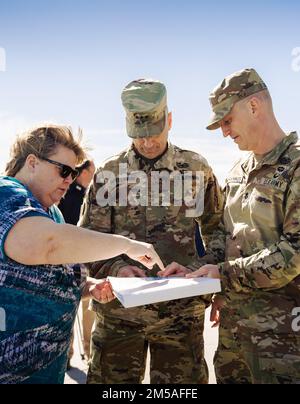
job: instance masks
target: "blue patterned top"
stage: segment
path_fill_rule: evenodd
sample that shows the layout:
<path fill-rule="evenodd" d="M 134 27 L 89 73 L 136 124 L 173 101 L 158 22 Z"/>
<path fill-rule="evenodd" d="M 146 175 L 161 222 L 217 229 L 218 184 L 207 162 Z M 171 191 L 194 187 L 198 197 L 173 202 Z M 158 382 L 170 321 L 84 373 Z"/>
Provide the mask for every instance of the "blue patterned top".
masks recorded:
<path fill-rule="evenodd" d="M 51 207 L 47 212 L 27 188 L 14 178 L 8 177 L 0 177 L 0 384 L 31 383 L 52 384 L 63 383 L 72 329 L 85 280 L 85 271 L 80 265 L 46 265 L 32 266 L 19 264 L 6 256 L 4 249 L 4 243 L 9 232 L 16 222 L 23 218 L 31 216 L 43 216 L 58 223 L 63 223 L 63 218 L 59 210 L 56 206 Z M 34 244 L 35 237 L 34 228 L 28 236 Z"/>

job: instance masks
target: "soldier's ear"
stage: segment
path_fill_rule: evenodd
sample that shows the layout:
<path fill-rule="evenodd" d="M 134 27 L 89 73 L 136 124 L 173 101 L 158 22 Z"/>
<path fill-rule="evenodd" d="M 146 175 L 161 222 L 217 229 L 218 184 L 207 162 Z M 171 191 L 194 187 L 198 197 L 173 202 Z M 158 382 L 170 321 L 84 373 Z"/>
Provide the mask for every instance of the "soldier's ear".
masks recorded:
<path fill-rule="evenodd" d="M 169 112 L 168 115 L 168 127 L 170 131 L 172 127 L 172 120 L 173 122 L 172 116 L 172 112 Z"/>
<path fill-rule="evenodd" d="M 261 105 L 261 104 L 260 100 L 256 97 L 252 97 L 249 101 L 248 104 L 248 108 L 250 112 L 253 117 L 257 117 L 260 111 Z"/>

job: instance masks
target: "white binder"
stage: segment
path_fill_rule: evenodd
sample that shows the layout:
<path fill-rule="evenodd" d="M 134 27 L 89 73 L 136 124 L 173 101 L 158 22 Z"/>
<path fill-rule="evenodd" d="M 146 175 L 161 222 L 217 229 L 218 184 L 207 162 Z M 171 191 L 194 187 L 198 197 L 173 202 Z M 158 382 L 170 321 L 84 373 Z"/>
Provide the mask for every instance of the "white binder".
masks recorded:
<path fill-rule="evenodd" d="M 192 278 L 192 279 L 180 277 L 160 278 L 128 278 L 108 277 L 115 295 L 124 307 L 127 308 L 150 304 L 171 300 L 221 292 L 221 285 L 219 279 L 203 278 Z"/>

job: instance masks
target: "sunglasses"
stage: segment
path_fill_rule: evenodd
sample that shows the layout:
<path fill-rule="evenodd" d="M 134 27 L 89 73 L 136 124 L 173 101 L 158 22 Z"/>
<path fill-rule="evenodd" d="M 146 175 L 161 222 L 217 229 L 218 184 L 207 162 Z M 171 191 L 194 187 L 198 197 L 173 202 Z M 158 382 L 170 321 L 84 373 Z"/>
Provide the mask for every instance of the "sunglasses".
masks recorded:
<path fill-rule="evenodd" d="M 73 181 L 78 177 L 79 173 L 77 169 L 73 169 L 69 166 L 55 161 L 47 158 L 41 157 L 40 159 L 45 161 L 51 164 L 58 166 L 60 169 L 60 176 L 64 179 L 65 179 L 71 175 Z"/>

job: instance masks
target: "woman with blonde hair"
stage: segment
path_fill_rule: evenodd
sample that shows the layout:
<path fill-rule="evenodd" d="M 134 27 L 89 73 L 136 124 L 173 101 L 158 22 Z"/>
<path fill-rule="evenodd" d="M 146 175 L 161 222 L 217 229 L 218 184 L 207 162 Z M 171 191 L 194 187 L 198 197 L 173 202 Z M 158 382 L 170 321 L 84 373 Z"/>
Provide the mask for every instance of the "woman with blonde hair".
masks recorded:
<path fill-rule="evenodd" d="M 5 330 L 0 333 L 0 383 L 63 383 L 72 328 L 80 298 L 92 298 L 104 303 L 111 301 L 114 297 L 108 281 L 86 278 L 83 268 L 80 264 L 102 260 L 124 253 L 150 268 L 156 263 L 163 269 L 163 264 L 151 245 L 134 241 L 121 236 L 98 233 L 64 223 L 61 213 L 56 206 L 78 174 L 75 167 L 86 158 L 85 151 L 79 140 L 75 139 L 69 127 L 54 125 L 37 127 L 25 133 L 17 138 L 11 150 L 11 158 L 6 167 L 5 176 L 0 177 L 0 304 L 5 313 Z"/>

